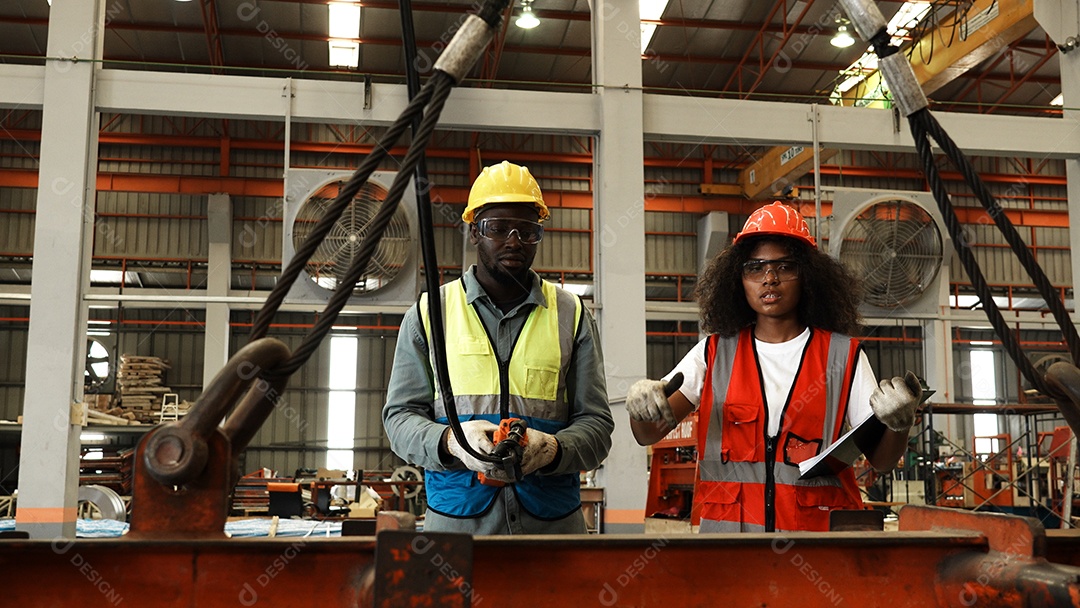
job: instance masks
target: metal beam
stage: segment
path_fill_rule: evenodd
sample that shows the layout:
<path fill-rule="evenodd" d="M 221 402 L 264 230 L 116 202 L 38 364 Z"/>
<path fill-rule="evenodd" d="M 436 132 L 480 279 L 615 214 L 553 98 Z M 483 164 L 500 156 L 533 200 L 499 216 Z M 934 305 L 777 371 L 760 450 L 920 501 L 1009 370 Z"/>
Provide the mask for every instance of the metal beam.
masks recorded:
<path fill-rule="evenodd" d="M 807 143 L 812 142 L 812 132 L 807 118 L 808 104 L 696 98 L 682 96 L 646 95 L 644 101 L 644 130 L 646 139 L 703 144 L 735 143 L 744 146 Z M 1052 158 L 1080 157 L 1080 120 L 1073 118 L 1018 117 L 949 113 L 934 114 L 961 148 L 971 155 L 1006 156 L 1028 155 Z M 891 111 L 833 106 L 821 106 L 819 139 L 823 146 L 845 149 L 911 152 L 914 147 L 909 131 L 895 129 Z"/>
<path fill-rule="evenodd" d="M 97 108 L 103 112 L 200 116 L 260 120 L 284 120 L 285 79 L 111 70 L 100 70 Z M 812 138 L 806 104 L 644 94 L 644 132 L 646 140 L 745 146 L 808 143 Z M 446 105 L 439 127 L 454 130 L 498 132 L 538 132 L 586 135 L 599 133 L 597 96 L 591 94 L 467 88 L 457 90 Z M 965 151 L 973 155 L 1024 155 L 1058 158 L 1080 157 L 1080 118 L 989 116 L 941 112 L 936 115 Z M 294 122 L 325 123 L 361 123 L 367 126 L 389 125 L 405 106 L 405 85 L 374 84 L 372 109 L 363 111 L 363 88 L 357 83 L 295 79 Z M 828 106 L 821 108 L 821 144 L 826 147 L 912 152 L 914 146 L 908 132 L 895 132 L 891 111 Z M 41 109 L 41 68 L 0 64 L 0 108 Z"/>

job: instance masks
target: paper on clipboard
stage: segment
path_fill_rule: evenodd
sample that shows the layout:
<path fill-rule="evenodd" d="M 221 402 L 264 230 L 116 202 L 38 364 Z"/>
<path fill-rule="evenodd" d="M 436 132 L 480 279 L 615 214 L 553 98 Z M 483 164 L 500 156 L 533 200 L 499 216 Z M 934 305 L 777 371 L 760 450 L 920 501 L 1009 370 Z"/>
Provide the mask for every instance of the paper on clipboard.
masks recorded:
<path fill-rule="evenodd" d="M 836 475 L 855 462 L 861 454 L 867 454 L 874 449 L 888 428 L 871 413 L 868 417 L 859 423 L 821 453 L 815 457 L 799 463 L 800 473 L 799 479 L 807 479 L 824 475 Z M 936 392 L 927 388 L 924 381 L 919 379 L 922 389 L 920 405 Z"/>
<path fill-rule="evenodd" d="M 855 462 L 860 455 L 869 451 L 880 441 L 887 427 L 872 414 L 854 427 L 820 454 L 799 464 L 801 480 L 825 475 L 836 475 Z"/>

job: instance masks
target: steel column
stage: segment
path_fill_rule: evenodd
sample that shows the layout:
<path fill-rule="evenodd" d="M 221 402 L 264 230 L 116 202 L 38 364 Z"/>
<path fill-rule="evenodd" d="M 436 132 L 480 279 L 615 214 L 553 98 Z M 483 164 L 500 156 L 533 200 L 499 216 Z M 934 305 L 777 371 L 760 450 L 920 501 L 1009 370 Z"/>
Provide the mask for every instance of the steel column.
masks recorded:
<path fill-rule="evenodd" d="M 208 251 L 206 292 L 208 296 L 217 297 L 228 296 L 231 285 L 232 255 L 232 218 L 231 199 L 228 194 L 211 194 L 208 201 Z M 224 367 L 229 355 L 230 319 L 230 308 L 227 302 L 212 302 L 206 304 L 203 374 L 204 384 L 214 377 L 220 369 Z"/>
<path fill-rule="evenodd" d="M 623 399 L 631 383 L 645 376 L 645 278 L 643 274 L 645 245 L 644 141 L 641 127 L 643 119 L 639 10 L 638 0 L 615 0 L 596 4 L 593 15 L 594 73 L 599 109 L 600 133 L 594 158 L 595 235 L 594 245 L 597 316 L 604 353 L 609 400 Z M 624 407 L 617 405 L 612 408 L 616 426 L 612 439 L 612 448 L 599 477 L 607 491 L 606 530 L 643 530 L 646 487 L 645 452 L 633 439 Z"/>
<path fill-rule="evenodd" d="M 95 110 L 94 89 L 98 63 L 77 60 L 100 57 L 104 16 L 102 0 L 56 0 L 51 10 L 48 46 L 49 59 L 44 70 L 42 131 L 26 375 L 31 384 L 26 392 L 19 474 L 18 528 L 37 537 L 75 537 L 80 427 L 72 424 L 71 405 L 82 400 L 87 318 L 83 295 L 88 289 L 95 199 L 96 141 L 99 116 Z"/>

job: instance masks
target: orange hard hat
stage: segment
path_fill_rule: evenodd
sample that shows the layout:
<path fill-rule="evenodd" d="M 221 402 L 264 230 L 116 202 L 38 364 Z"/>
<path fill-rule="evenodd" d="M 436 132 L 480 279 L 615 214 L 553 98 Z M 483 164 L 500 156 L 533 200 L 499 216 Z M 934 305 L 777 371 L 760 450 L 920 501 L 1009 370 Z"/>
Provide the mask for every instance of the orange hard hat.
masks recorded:
<path fill-rule="evenodd" d="M 743 228 L 735 237 L 733 242 L 737 243 L 744 237 L 763 235 L 775 235 L 791 237 L 802 241 L 816 248 L 816 242 L 801 214 L 795 209 L 781 202 L 777 201 L 757 209 L 750 215 Z"/>

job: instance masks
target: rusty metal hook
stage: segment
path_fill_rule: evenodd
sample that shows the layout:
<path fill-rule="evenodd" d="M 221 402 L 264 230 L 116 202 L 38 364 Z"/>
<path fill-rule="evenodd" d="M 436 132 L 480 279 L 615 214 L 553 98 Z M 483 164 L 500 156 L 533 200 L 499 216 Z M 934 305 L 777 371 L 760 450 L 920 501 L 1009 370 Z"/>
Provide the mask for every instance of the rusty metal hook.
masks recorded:
<path fill-rule="evenodd" d="M 273 338 L 263 338 L 247 344 L 233 356 L 206 387 L 188 414 L 180 421 L 161 426 L 150 436 L 144 454 L 144 462 L 147 472 L 158 482 L 168 485 L 182 485 L 200 474 L 207 465 L 209 439 L 236 401 L 243 396 L 241 403 L 222 429 L 231 446 L 231 454 L 234 458 L 242 451 L 266 418 L 271 412 L 287 381 L 286 376 L 263 379 L 264 373 L 289 359 L 291 352 L 283 342 Z"/>

